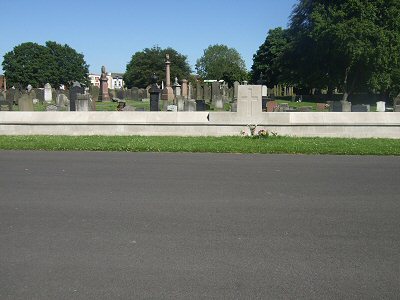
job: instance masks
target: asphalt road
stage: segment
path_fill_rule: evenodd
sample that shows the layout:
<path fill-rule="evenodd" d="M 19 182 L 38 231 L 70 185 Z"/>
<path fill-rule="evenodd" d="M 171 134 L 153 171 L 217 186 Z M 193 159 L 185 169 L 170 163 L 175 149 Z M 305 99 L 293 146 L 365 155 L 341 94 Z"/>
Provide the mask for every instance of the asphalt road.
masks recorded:
<path fill-rule="evenodd" d="M 74 152 L 18 152 L 0 151 L 0 299 L 299 299 L 398 299 L 400 294 L 400 157 L 375 157 L 276 155 L 116 153 Z"/>

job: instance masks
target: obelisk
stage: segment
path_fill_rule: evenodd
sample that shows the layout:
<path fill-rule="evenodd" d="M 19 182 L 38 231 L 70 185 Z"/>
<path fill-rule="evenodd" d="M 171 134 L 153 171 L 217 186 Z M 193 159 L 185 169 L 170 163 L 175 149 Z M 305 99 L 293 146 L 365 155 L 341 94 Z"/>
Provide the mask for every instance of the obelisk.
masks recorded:
<path fill-rule="evenodd" d="M 105 68 L 105 66 L 102 66 L 101 70 L 102 72 L 100 78 L 100 90 L 99 92 L 98 101 L 110 101 L 110 97 L 108 91 L 108 81 L 107 74 Z"/>
<path fill-rule="evenodd" d="M 166 54 L 166 63 L 165 61 L 166 67 L 166 84 L 163 90 L 162 91 L 161 99 L 167 101 L 173 101 L 174 99 L 174 95 L 173 90 L 171 86 L 170 73 L 170 65 L 171 63 L 169 59 L 169 54 Z"/>

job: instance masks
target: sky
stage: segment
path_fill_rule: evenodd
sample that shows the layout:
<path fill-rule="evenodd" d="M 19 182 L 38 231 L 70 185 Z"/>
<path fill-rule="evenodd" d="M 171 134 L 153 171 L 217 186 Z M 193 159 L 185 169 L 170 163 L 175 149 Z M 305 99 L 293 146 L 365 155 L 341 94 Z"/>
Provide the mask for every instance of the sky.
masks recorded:
<path fill-rule="evenodd" d="M 3 60 L 3 55 L 18 45 L 25 42 L 34 42 L 42 45 L 49 40 L 62 44 L 67 44 L 84 55 L 91 73 L 100 73 L 101 66 L 105 65 L 108 72 L 125 72 L 127 64 L 135 52 L 155 46 L 163 48 L 170 47 L 187 56 L 194 73 L 196 60 L 201 57 L 208 46 L 216 44 L 223 44 L 236 49 L 245 61 L 247 68 L 251 68 L 253 56 L 264 41 L 269 30 L 279 26 L 287 28 L 290 14 L 297 0 L 189 0 L 182 1 L 176 0 L 163 1 L 159 0 L 138 1 L 134 0 L 71 0 L 67 1 L 51 0 L 0 0 L 2 31 L 0 35 L 0 65 Z"/>

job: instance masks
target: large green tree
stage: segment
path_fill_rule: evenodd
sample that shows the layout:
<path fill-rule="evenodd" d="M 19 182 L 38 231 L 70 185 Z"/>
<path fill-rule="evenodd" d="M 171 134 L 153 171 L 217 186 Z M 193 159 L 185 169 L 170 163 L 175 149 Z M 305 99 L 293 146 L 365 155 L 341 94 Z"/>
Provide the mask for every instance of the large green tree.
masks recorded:
<path fill-rule="evenodd" d="M 300 81 L 314 87 L 327 87 L 331 91 L 335 86 L 343 90 L 343 100 L 347 100 L 348 96 L 355 91 L 366 91 L 373 88 L 380 91 L 393 89 L 398 68 L 399 51 L 395 52 L 392 50 L 399 49 L 399 12 L 400 2 L 393 0 L 338 0 L 334 1 L 318 0 L 301 0 L 293 11 L 289 30 L 291 38 L 291 45 L 288 49 L 288 56 L 292 62 L 292 66 Z"/>
<path fill-rule="evenodd" d="M 279 27 L 269 31 L 265 42 L 261 45 L 256 53 L 253 57 L 253 64 L 251 68 L 251 81 L 256 84 L 261 78 L 270 88 L 279 83 L 283 83 L 288 80 L 284 69 L 285 65 L 283 59 L 284 52 L 288 45 L 288 31 Z"/>
<path fill-rule="evenodd" d="M 212 45 L 205 49 L 202 57 L 198 59 L 195 66 L 198 74 L 204 79 L 213 79 L 220 80 L 222 79 L 231 84 L 235 81 L 242 81 L 248 79 L 248 73 L 246 69 L 245 63 L 238 51 L 225 45 L 220 45 Z"/>
<path fill-rule="evenodd" d="M 30 84 L 34 87 L 43 87 L 47 82 L 55 86 L 59 86 L 60 84 L 69 85 L 74 81 L 87 82 L 88 66 L 84 60 L 83 55 L 78 53 L 73 49 L 67 45 L 60 45 L 55 42 L 48 41 L 45 46 L 30 42 L 25 43 L 15 46 L 13 50 L 5 54 L 2 65 L 9 86 L 15 86 L 23 88 Z"/>
<path fill-rule="evenodd" d="M 77 51 L 66 44 L 62 45 L 52 41 L 46 42 L 46 46 L 50 51 L 52 55 L 55 59 L 55 76 L 52 84 L 59 85 L 59 84 L 70 85 L 73 81 L 77 81 L 83 83 L 88 84 L 88 69 L 89 67 L 85 61 L 83 54 L 77 53 Z"/>
<path fill-rule="evenodd" d="M 179 79 L 188 79 L 191 71 L 191 69 L 187 60 L 187 56 L 181 54 L 172 48 L 163 49 L 157 46 L 150 48 L 146 48 L 142 51 L 137 52 L 132 55 L 131 61 L 127 64 L 124 79 L 125 83 L 128 88 L 135 87 L 144 88 L 151 83 L 151 77 L 154 73 L 158 76 L 160 81 L 165 79 L 165 67 L 166 55 L 168 53 L 171 64 L 171 81 L 176 77 Z"/>

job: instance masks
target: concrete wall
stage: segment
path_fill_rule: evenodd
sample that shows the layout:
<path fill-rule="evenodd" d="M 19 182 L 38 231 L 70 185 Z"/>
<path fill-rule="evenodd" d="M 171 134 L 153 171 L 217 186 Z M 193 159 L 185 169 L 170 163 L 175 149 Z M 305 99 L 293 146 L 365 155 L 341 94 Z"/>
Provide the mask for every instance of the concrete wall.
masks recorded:
<path fill-rule="evenodd" d="M 257 131 L 263 129 L 276 132 L 280 135 L 301 136 L 344 137 L 361 138 L 365 137 L 386 138 L 400 138 L 400 113 L 378 113 L 374 112 L 368 113 L 301 112 L 283 113 L 263 113 L 251 118 L 243 117 L 237 113 L 223 112 L 0 112 L 0 135 L 168 135 L 191 136 L 212 136 L 239 135 L 242 130 L 249 133 L 248 124 L 257 124 Z"/>

